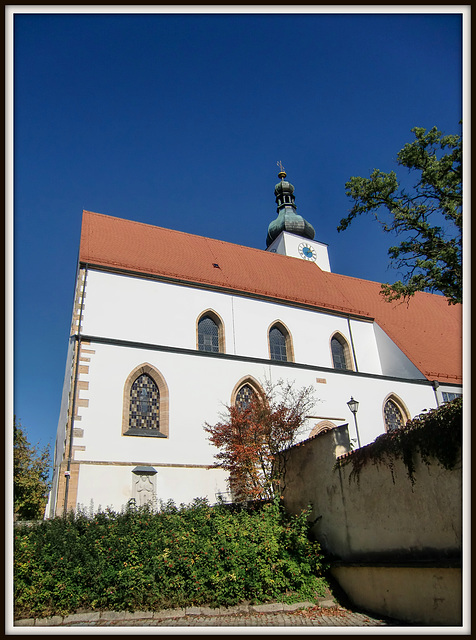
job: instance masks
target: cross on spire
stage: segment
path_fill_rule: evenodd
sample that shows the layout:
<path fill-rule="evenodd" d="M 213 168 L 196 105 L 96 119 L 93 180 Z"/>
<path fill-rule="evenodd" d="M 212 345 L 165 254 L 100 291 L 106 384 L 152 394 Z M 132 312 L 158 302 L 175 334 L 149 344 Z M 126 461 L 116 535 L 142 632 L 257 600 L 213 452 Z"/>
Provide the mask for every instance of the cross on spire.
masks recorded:
<path fill-rule="evenodd" d="M 286 177 L 286 173 L 283 166 L 281 161 L 277 161 L 276 165 L 280 168 L 280 172 L 278 173 L 278 177 L 282 179 L 283 179 Z"/>

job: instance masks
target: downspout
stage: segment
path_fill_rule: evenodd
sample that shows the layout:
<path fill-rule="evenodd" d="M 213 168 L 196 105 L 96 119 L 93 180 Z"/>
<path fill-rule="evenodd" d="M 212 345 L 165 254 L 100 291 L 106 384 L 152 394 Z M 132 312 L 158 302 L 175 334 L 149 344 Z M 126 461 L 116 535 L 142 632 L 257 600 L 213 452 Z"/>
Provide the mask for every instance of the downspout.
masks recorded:
<path fill-rule="evenodd" d="M 437 390 L 439 386 L 440 386 L 438 381 L 437 380 L 433 380 L 435 381 L 432 381 L 432 385 L 435 395 L 437 405 L 437 409 L 440 405 Z"/>
<path fill-rule="evenodd" d="M 84 280 L 83 278 L 77 333 L 74 337 L 76 340 L 75 369 L 74 376 L 73 395 L 71 413 L 70 423 L 69 446 L 67 468 L 65 473 L 66 479 L 64 503 L 63 512 L 63 516 L 66 517 L 67 511 L 68 497 L 73 445 L 73 433 L 76 402 L 77 386 L 79 374 L 79 362 L 81 342 L 81 325 L 83 310 L 88 264 L 86 264 L 84 270 Z M 81 273 L 81 269 L 78 269 L 79 277 Z"/>
<path fill-rule="evenodd" d="M 359 371 L 355 352 L 354 344 L 351 327 L 350 321 L 350 317 L 349 316 L 347 317 L 349 333 L 351 342 L 352 352 L 356 370 L 357 373 Z"/>

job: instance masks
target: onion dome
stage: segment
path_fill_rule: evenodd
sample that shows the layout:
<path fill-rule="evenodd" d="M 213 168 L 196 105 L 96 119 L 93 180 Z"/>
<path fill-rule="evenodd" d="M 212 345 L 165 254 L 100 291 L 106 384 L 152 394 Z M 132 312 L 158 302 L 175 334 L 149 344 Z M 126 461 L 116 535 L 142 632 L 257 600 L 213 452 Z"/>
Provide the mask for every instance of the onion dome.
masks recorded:
<path fill-rule="evenodd" d="M 285 180 L 286 174 L 281 165 L 281 170 L 278 175 L 281 180 L 275 187 L 274 193 L 276 197 L 277 211 L 278 217 L 269 224 L 266 245 L 268 248 L 283 230 L 312 240 L 315 235 L 315 231 L 311 224 L 296 212 L 296 208 L 294 194 L 294 186 L 289 182 Z"/>

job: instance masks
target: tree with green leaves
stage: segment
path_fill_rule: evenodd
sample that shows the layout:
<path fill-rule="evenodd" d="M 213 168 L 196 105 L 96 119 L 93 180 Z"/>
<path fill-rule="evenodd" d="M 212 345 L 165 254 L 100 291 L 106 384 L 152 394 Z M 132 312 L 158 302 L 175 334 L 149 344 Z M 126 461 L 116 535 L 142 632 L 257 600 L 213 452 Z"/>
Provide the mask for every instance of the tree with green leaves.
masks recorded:
<path fill-rule="evenodd" d="M 355 201 L 349 215 L 341 220 L 338 231 L 344 231 L 358 215 L 371 212 L 386 232 L 391 232 L 404 237 L 399 245 L 391 247 L 388 252 L 396 267 L 404 270 L 403 281 L 382 285 L 382 292 L 387 300 L 408 299 L 417 291 L 440 292 L 447 298 L 448 304 L 462 303 L 462 141 L 460 135 L 444 135 L 435 127 L 428 131 L 423 128 L 416 127 L 411 130 L 415 137 L 414 141 L 406 144 L 397 156 L 397 163 L 411 172 L 418 172 L 418 179 L 409 192 L 400 184 L 394 171 L 387 174 L 375 168 L 369 178 L 353 177 L 346 183 L 346 195 Z"/>
<path fill-rule="evenodd" d="M 14 510 L 15 518 L 21 520 L 34 520 L 43 518 L 50 486 L 49 478 L 50 460 L 49 446 L 41 450 L 29 443 L 25 432 L 21 425 L 14 417 L 14 494 Z"/>

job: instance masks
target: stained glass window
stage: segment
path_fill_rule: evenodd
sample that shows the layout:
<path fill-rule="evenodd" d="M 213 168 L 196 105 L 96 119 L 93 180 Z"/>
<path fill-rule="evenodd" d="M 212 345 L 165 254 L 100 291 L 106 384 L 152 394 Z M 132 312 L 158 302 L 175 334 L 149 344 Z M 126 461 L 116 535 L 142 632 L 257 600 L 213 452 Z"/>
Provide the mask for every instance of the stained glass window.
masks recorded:
<path fill-rule="evenodd" d="M 210 316 L 207 315 L 200 319 L 198 326 L 198 349 L 202 351 L 219 353 L 219 330 L 218 326 Z"/>
<path fill-rule="evenodd" d="M 385 405 L 384 410 L 385 421 L 388 431 L 392 431 L 403 427 L 405 424 L 404 418 L 400 409 L 396 403 L 392 399 L 388 399 Z"/>
<path fill-rule="evenodd" d="M 132 385 L 130 395 L 129 428 L 134 429 L 159 430 L 159 419 L 160 399 L 158 387 L 152 378 L 146 374 L 142 374 L 136 379 Z"/>
<path fill-rule="evenodd" d="M 255 393 L 251 386 L 248 384 L 244 384 L 239 390 L 236 396 L 235 404 L 238 409 L 246 409 L 248 406 Z"/>
<path fill-rule="evenodd" d="M 345 347 L 338 338 L 334 336 L 331 340 L 331 348 L 334 367 L 335 369 L 346 370 L 348 369 L 345 353 Z"/>
<path fill-rule="evenodd" d="M 269 333 L 269 339 L 270 351 L 271 359 L 276 360 L 283 361 L 287 361 L 286 339 L 284 334 L 276 327 L 272 327 Z"/>

